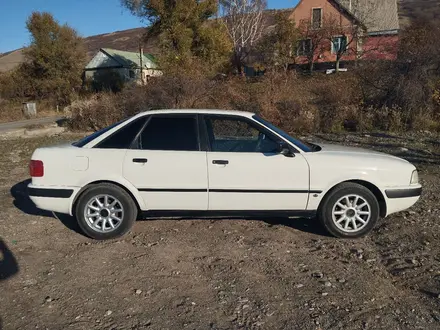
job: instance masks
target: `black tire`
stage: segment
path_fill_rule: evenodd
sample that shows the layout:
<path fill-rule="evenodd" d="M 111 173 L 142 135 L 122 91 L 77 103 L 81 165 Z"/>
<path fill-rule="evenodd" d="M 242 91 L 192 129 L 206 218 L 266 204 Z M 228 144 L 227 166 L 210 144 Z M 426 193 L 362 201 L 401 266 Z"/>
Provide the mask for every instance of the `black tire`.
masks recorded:
<path fill-rule="evenodd" d="M 97 240 L 102 240 L 113 239 L 124 235 L 129 232 L 137 218 L 138 210 L 133 198 L 123 189 L 115 185 L 106 183 L 92 185 L 81 194 L 76 204 L 75 213 L 76 218 L 80 227 L 85 234 L 90 237 Z M 121 218 L 122 220 L 118 226 L 114 230 L 107 232 L 101 232 L 93 229 L 86 219 L 85 214 L 85 210 L 88 202 L 95 196 L 99 196 L 100 195 L 108 195 L 112 196 L 118 200 L 122 206 L 124 212 Z"/>
<path fill-rule="evenodd" d="M 354 183 L 342 183 L 332 189 L 324 198 L 319 207 L 317 215 L 318 219 L 329 233 L 334 236 L 340 238 L 358 238 L 367 235 L 374 227 L 380 216 L 380 207 L 377 199 L 371 191 L 364 186 Z M 333 220 L 332 211 L 333 213 L 333 208 L 340 199 L 348 195 L 356 195 L 360 197 L 370 205 L 370 217 L 366 224 L 360 226 L 365 226 L 358 231 L 350 232 L 342 230 Z M 354 226 L 349 225 L 353 227 L 348 229 L 353 229 Z"/>

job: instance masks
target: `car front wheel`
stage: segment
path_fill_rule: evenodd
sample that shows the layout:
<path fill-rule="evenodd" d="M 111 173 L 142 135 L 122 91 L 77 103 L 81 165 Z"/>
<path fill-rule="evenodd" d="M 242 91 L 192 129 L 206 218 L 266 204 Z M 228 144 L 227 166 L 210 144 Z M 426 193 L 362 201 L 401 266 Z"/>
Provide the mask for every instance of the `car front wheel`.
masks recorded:
<path fill-rule="evenodd" d="M 355 238 L 362 237 L 368 234 L 374 227 L 379 218 L 380 210 L 378 201 L 372 192 L 364 186 L 354 183 L 343 183 L 332 189 L 325 197 L 318 210 L 318 217 L 321 222 L 328 232 L 337 237 L 344 238 Z"/>
<path fill-rule="evenodd" d="M 119 237 L 125 234 L 130 230 L 136 219 L 137 215 L 137 208 L 132 198 L 126 191 L 114 185 L 105 183 L 91 186 L 80 196 L 75 209 L 75 214 L 79 225 L 85 234 L 92 238 L 100 240 L 110 239 Z"/>

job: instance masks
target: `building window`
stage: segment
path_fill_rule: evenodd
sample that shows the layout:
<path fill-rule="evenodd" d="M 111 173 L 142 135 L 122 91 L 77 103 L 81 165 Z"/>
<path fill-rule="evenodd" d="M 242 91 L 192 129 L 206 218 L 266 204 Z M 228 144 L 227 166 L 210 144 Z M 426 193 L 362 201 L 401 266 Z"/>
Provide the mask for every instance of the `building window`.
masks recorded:
<path fill-rule="evenodd" d="M 322 8 L 313 8 L 312 11 L 312 26 L 314 29 L 318 29 L 322 27 Z"/>
<path fill-rule="evenodd" d="M 300 40 L 298 46 L 298 53 L 297 51 L 298 56 L 307 56 L 312 50 L 312 43 L 311 39 L 303 39 L 305 40 Z"/>
<path fill-rule="evenodd" d="M 345 52 L 347 47 L 347 37 L 345 36 L 340 36 L 336 37 L 333 37 L 332 40 L 332 48 L 331 50 L 333 54 L 336 54 L 341 52 Z"/>

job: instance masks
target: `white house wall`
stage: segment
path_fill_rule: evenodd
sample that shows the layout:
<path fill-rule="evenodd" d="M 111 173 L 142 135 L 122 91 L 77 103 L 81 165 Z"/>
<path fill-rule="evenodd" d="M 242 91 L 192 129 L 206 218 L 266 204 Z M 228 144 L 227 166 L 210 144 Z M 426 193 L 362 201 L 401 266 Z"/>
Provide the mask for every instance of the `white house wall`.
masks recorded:
<path fill-rule="evenodd" d="M 144 78 L 145 80 L 148 77 L 156 77 L 161 76 L 163 75 L 162 71 L 158 70 L 150 69 L 145 69 L 143 70 Z"/>

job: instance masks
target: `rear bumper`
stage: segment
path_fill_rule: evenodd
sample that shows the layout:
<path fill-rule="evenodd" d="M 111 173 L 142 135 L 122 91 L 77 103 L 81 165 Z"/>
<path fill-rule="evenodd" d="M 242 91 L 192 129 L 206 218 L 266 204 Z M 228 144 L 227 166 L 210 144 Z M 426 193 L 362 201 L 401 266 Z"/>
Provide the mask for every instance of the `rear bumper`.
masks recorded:
<path fill-rule="evenodd" d="M 28 193 L 30 197 L 38 197 L 59 198 L 70 198 L 75 190 L 71 189 L 47 188 L 42 188 L 28 187 Z"/>
<path fill-rule="evenodd" d="M 422 191 L 422 186 L 418 185 L 414 187 L 399 188 L 397 189 L 386 189 L 385 194 L 387 198 L 387 215 L 389 215 L 398 212 L 403 211 L 413 206 L 419 199 L 421 195 Z"/>
<path fill-rule="evenodd" d="M 66 214 L 70 214 L 70 210 L 73 196 L 80 189 L 76 187 L 49 187 L 35 186 L 29 183 L 28 188 L 28 193 L 29 197 L 32 201 L 39 209 L 62 213 Z"/>

